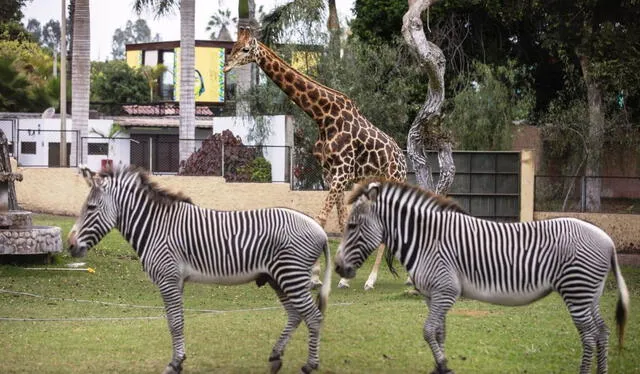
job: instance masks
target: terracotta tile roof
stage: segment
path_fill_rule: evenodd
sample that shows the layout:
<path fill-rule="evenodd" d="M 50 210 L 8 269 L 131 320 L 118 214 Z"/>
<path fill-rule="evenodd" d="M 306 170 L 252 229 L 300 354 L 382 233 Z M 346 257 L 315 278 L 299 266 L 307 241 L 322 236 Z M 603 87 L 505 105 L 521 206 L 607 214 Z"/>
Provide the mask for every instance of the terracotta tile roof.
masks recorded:
<path fill-rule="evenodd" d="M 131 115 L 158 116 L 168 116 L 179 115 L 179 105 L 164 105 L 123 105 L 122 109 L 126 114 Z M 204 106 L 196 106 L 196 116 L 214 116 L 213 112 L 208 107 Z"/>
<path fill-rule="evenodd" d="M 116 117 L 110 117 L 113 121 L 123 127 L 145 127 L 168 128 L 175 128 L 179 127 L 179 117 L 171 116 L 173 117 L 157 117 L 135 116 L 118 116 Z M 202 118 L 196 118 L 196 128 L 213 128 L 213 118 L 200 117 Z"/>

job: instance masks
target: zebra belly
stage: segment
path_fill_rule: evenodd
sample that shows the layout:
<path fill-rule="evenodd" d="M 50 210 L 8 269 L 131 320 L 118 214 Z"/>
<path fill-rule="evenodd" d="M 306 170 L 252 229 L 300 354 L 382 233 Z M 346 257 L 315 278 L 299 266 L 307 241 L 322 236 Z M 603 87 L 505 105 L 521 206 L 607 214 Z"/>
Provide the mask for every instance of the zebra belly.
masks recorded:
<path fill-rule="evenodd" d="M 509 306 L 516 306 L 527 305 L 548 295 L 554 289 L 549 285 L 541 285 L 532 290 L 526 291 L 523 290 L 519 291 L 508 292 L 497 290 L 483 289 L 463 278 L 461 281 L 461 296 L 467 297 L 473 299 L 494 304 Z"/>
<path fill-rule="evenodd" d="M 183 279 L 186 281 L 201 283 L 209 283 L 225 285 L 237 285 L 251 282 L 257 279 L 260 275 L 265 273 L 267 271 L 260 269 L 256 269 L 252 271 L 237 273 L 228 275 L 208 274 L 198 270 L 186 264 L 182 269 Z"/>

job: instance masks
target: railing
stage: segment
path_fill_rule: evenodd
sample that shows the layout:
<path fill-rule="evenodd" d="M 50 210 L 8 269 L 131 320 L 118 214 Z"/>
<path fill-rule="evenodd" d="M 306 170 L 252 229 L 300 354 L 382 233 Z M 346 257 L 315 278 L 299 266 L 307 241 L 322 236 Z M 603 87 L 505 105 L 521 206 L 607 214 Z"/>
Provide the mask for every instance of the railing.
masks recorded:
<path fill-rule="evenodd" d="M 536 175 L 535 180 L 535 188 L 534 207 L 535 211 L 578 212 L 624 213 L 640 214 L 640 177 L 596 176 L 566 176 Z M 594 201 L 590 201 L 591 190 L 599 192 Z"/>

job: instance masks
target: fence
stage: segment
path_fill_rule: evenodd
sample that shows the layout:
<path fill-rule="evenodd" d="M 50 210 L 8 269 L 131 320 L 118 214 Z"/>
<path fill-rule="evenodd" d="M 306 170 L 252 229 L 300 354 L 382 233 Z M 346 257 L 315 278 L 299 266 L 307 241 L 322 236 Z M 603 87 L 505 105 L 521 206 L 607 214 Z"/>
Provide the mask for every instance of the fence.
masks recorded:
<path fill-rule="evenodd" d="M 15 132 L 16 136 L 10 148 L 10 154 L 13 155 L 20 166 L 43 167 L 60 167 L 60 142 L 63 131 L 59 130 L 45 130 L 38 128 L 33 129 L 19 129 Z M 66 141 L 67 165 L 71 167 L 76 167 L 79 159 L 80 149 L 73 146 L 78 143 L 79 136 L 78 131 L 72 130 L 64 131 Z"/>
<path fill-rule="evenodd" d="M 576 212 L 625 213 L 640 214 L 640 177 L 579 176 L 564 176 L 536 175 L 535 180 L 535 195 L 534 206 L 536 211 Z M 600 205 L 589 204 L 588 197 L 591 188 L 598 189 L 599 186 Z"/>

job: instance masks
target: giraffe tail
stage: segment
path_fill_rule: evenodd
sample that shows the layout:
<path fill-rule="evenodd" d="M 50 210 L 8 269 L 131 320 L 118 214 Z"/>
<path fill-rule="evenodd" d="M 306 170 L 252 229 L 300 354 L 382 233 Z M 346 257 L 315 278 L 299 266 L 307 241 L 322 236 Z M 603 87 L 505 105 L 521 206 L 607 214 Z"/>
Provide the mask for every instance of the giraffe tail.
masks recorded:
<path fill-rule="evenodd" d="M 317 298 L 317 304 L 320 311 L 323 315 L 326 309 L 331 288 L 331 277 L 332 273 L 331 256 L 328 241 L 325 241 L 323 250 L 325 258 L 325 269 L 323 281 L 320 291 Z"/>

